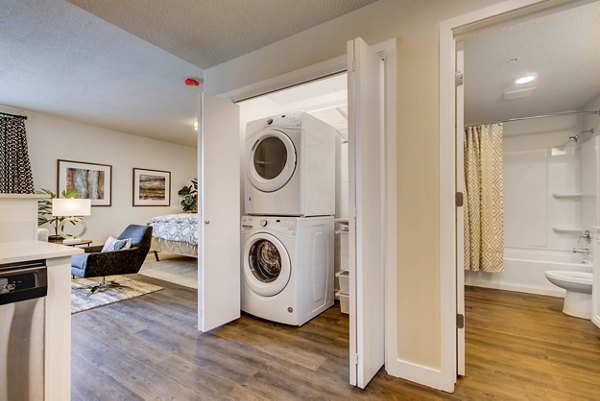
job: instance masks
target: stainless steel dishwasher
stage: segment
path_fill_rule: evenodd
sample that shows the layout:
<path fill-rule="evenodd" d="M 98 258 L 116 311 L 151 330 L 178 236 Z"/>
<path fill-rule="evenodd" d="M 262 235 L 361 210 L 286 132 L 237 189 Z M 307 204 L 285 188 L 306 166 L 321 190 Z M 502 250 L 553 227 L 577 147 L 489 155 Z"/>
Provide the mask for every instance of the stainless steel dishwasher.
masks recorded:
<path fill-rule="evenodd" d="M 7 264 L 0 264 L 0 401 L 44 401 L 44 350 L 45 328 L 45 298 L 47 294 L 47 269 L 44 260 L 31 261 Z"/>

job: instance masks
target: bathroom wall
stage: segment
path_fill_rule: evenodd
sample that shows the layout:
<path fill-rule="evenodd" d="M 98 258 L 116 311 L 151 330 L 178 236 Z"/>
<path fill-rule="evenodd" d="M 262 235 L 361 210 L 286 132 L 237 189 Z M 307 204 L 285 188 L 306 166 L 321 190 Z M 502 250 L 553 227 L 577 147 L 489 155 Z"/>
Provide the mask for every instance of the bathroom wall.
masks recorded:
<path fill-rule="evenodd" d="M 563 292 L 545 280 L 543 264 L 512 263 L 512 260 L 547 260 L 558 259 L 574 263 L 581 262 L 586 256 L 572 254 L 572 250 L 577 244 L 577 237 L 590 223 L 583 224 L 582 207 L 583 202 L 581 145 L 569 141 L 569 137 L 577 135 L 582 131 L 582 117 L 574 115 L 512 122 L 504 124 L 504 140 L 505 268 L 504 272 L 496 274 L 466 272 L 465 280 L 467 284 L 560 296 Z"/>
<path fill-rule="evenodd" d="M 581 211 L 581 165 L 580 150 L 578 144 L 569 141 L 569 137 L 577 135 L 581 130 L 581 118 L 577 116 L 564 116 L 509 123 L 505 124 L 504 148 L 505 222 L 505 247 L 510 248 L 560 250 L 570 250 L 573 246 L 573 240 L 582 230 Z"/>
<path fill-rule="evenodd" d="M 600 116 L 596 115 L 583 115 L 582 131 L 587 131 L 594 130 L 594 132 L 586 133 L 583 137 L 584 141 L 581 146 L 582 168 L 582 220 L 586 228 L 600 225 L 600 203 L 598 200 L 597 191 L 600 187 L 600 159 L 600 127 Z M 596 110 L 600 109 L 600 94 L 582 108 L 584 110 Z"/>
<path fill-rule="evenodd" d="M 594 135 L 600 135 L 600 116 L 596 114 L 597 115 L 585 115 L 583 118 L 583 130 L 594 129 L 595 131 Z M 600 93 L 587 103 L 582 109 L 585 110 L 600 110 Z"/>

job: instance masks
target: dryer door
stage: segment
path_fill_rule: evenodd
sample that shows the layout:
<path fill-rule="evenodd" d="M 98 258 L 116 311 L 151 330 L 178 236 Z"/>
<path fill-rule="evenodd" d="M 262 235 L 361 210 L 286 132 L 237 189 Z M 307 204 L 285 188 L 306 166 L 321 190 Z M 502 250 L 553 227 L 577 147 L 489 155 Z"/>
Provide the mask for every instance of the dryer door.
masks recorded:
<path fill-rule="evenodd" d="M 279 294 L 286 287 L 291 275 L 291 265 L 288 253 L 281 241 L 272 235 L 267 233 L 256 233 L 249 237 L 245 243 L 243 252 L 244 268 L 244 279 L 246 284 L 252 291 L 261 296 L 268 297 Z"/>
<path fill-rule="evenodd" d="M 247 166 L 248 176 L 250 181 L 254 187 L 263 192 L 274 192 L 285 186 L 292 177 L 296 168 L 297 157 L 295 147 L 293 142 L 283 131 L 269 129 L 264 131 L 254 139 L 248 154 Z"/>

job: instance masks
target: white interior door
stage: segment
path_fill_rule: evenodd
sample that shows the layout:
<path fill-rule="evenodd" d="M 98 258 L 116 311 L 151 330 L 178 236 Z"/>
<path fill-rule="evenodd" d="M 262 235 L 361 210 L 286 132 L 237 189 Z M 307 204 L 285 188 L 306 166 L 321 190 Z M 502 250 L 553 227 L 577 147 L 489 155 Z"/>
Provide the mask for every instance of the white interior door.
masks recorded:
<path fill-rule="evenodd" d="M 202 93 L 198 153 L 200 204 L 200 214 L 198 289 L 198 310 L 199 330 L 205 332 L 240 317 L 240 231 L 239 208 L 240 191 L 239 126 L 239 106 L 227 101 Z"/>
<path fill-rule="evenodd" d="M 347 44 L 348 66 L 349 151 L 349 206 L 350 210 L 349 229 L 350 299 L 350 384 L 364 388 L 384 364 L 384 284 L 383 229 L 383 164 L 384 160 L 383 145 L 383 69 L 380 57 L 359 37 Z"/>
<path fill-rule="evenodd" d="M 456 276 L 457 296 L 456 303 L 457 315 L 460 315 L 457 319 L 457 375 L 465 376 L 465 327 L 466 323 L 465 316 L 464 267 L 464 207 L 458 206 L 456 208 Z M 464 51 L 461 43 L 457 44 L 456 63 L 457 78 L 456 87 L 456 150 L 456 178 L 457 192 L 465 194 L 464 171 L 464 82 Z M 462 325 L 458 323 L 462 318 Z"/>

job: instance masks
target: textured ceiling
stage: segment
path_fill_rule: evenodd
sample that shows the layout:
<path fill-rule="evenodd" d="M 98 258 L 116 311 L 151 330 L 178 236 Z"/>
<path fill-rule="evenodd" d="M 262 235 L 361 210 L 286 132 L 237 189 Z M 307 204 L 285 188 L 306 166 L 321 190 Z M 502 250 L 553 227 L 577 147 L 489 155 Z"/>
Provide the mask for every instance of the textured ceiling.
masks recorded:
<path fill-rule="evenodd" d="M 0 105 L 38 111 L 96 126 L 191 146 L 196 144 L 197 135 L 192 128 L 196 118 L 199 89 L 182 85 L 184 77 L 204 75 L 201 66 L 208 66 L 248 52 L 370 3 L 375 0 L 191 0 L 153 1 L 132 0 L 72 1 L 91 12 L 63 0 L 3 0 L 0 13 Z"/>
<path fill-rule="evenodd" d="M 465 123 L 492 122 L 522 116 L 528 116 L 568 110 L 580 109 L 600 92 L 600 2 L 596 2 L 554 13 L 550 13 L 531 19 L 489 27 L 472 33 L 463 38 L 465 45 Z M 531 96 L 519 99 L 503 100 L 503 92 L 531 87 L 536 88 Z M 529 84 L 516 86 L 514 80 L 525 73 L 537 73 L 537 79 Z M 519 58 L 518 62 L 508 62 L 512 58 Z"/>
<path fill-rule="evenodd" d="M 182 86 L 183 77 L 202 75 L 201 65 L 208 65 L 252 50 L 370 2 L 347 0 L 232 0 L 112 1 L 75 1 L 118 25 L 124 25 L 122 29 L 64 0 L 12 0 L 3 2 L 0 8 L 0 105 L 40 111 L 92 125 L 188 145 L 195 145 L 197 137 L 191 125 L 196 116 L 198 90 Z M 579 108 L 600 91 L 600 4 L 596 2 L 556 14 L 548 14 L 533 20 L 485 28 L 466 37 L 466 118 L 468 122 L 486 121 Z M 540 78 L 533 83 L 537 88 L 531 97 L 509 101 L 500 100 L 502 93 L 513 88 L 513 79 L 521 73 L 535 71 Z M 520 57 L 518 64 L 507 63 L 511 57 Z M 201 29 L 209 29 L 205 36 L 195 37 Z"/>
<path fill-rule="evenodd" d="M 134 0 L 69 0 L 70 2 L 123 29 L 187 61 L 205 69 L 250 52 L 374 2 L 375 0 L 187 0 L 161 1 Z"/>
<path fill-rule="evenodd" d="M 202 70 L 62 0 L 21 0 L 3 2 L 0 12 L 0 104 L 43 112 L 97 126 L 193 146 L 197 139 L 192 125 L 196 115 L 198 89 L 187 88 L 182 82 L 185 77 L 201 75 Z"/>

